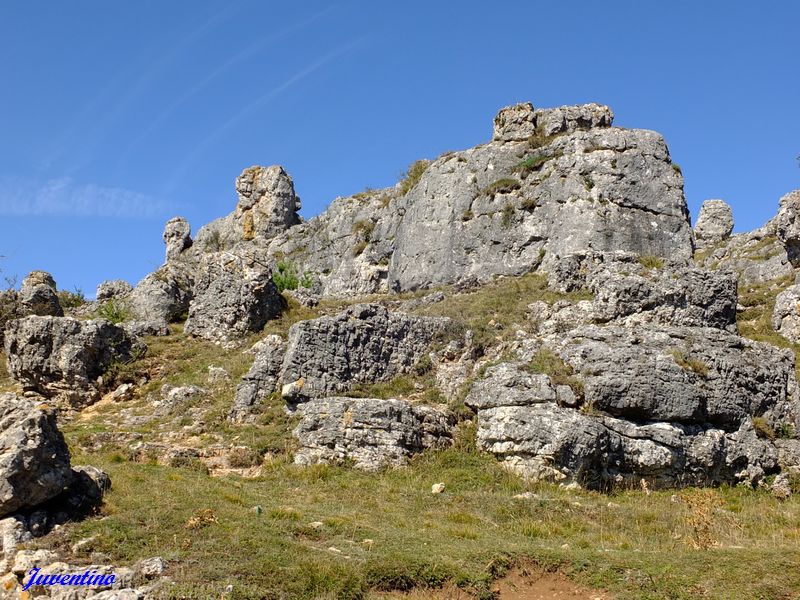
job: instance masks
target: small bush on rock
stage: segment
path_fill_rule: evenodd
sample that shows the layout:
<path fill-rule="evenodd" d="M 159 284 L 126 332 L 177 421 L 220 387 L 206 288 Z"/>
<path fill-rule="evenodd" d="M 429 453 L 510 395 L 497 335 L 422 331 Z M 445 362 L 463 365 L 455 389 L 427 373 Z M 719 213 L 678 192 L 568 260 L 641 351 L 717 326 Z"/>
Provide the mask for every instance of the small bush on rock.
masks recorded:
<path fill-rule="evenodd" d="M 417 160 L 408 169 L 407 171 L 401 174 L 400 187 L 401 196 L 407 194 L 420 180 L 422 176 L 430 165 L 430 161 L 426 160 Z"/>

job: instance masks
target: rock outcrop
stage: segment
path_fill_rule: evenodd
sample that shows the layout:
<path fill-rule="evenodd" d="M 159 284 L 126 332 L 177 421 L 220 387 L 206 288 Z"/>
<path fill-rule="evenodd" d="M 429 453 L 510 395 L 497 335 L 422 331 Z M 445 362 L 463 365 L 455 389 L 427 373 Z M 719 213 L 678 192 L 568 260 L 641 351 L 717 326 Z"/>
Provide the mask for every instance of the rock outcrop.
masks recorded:
<path fill-rule="evenodd" d="M 125 298 L 133 291 L 133 287 L 126 281 L 120 279 L 104 281 L 96 287 L 96 300 L 100 302 L 112 299 L 121 299 Z"/>
<path fill-rule="evenodd" d="M 102 376 L 112 364 L 131 360 L 134 356 L 141 355 L 146 349 L 144 345 L 132 339 L 122 328 L 102 319 L 82 321 L 69 317 L 49 317 L 32 316 L 8 322 L 5 332 L 5 349 L 9 372 L 25 389 L 76 407 L 84 406 L 98 400 L 104 387 Z"/>
<path fill-rule="evenodd" d="M 291 405 L 309 399 L 347 392 L 355 383 L 372 383 L 386 380 L 410 370 L 423 356 L 438 333 L 442 332 L 448 323 L 447 319 L 423 317 L 391 312 L 377 304 L 358 304 L 339 314 L 297 323 L 290 328 L 286 352 L 281 371 L 281 380 L 284 385 L 283 395 Z"/>
<path fill-rule="evenodd" d="M 793 343 L 800 343 L 800 285 L 795 284 L 785 290 L 777 295 L 771 321 L 772 327 L 785 338 Z"/>
<path fill-rule="evenodd" d="M 302 405 L 299 409 L 301 420 L 293 433 L 301 447 L 295 454 L 295 463 L 303 465 L 322 463 L 341 463 L 348 460 L 357 468 L 373 471 L 385 466 L 398 466 L 404 464 L 410 456 L 430 448 L 444 448 L 451 444 L 455 418 L 445 411 L 427 406 L 415 405 L 403 400 L 388 399 L 328 397 L 314 399 Z"/>
<path fill-rule="evenodd" d="M 37 315 L 63 316 L 64 314 L 57 295 L 55 281 L 49 273 L 42 271 L 33 271 L 23 280 L 19 294 L 19 300 L 22 312 Z"/>
<path fill-rule="evenodd" d="M 163 238 L 166 248 L 166 263 L 180 258 L 183 252 L 192 246 L 191 231 L 189 223 L 183 217 L 174 217 L 167 222 L 163 233 Z"/>
<path fill-rule="evenodd" d="M 189 313 L 184 329 L 186 333 L 217 342 L 228 342 L 244 336 L 249 333 L 261 330 L 268 320 L 276 317 L 282 311 L 283 301 L 272 278 L 271 270 L 253 258 L 228 252 L 205 254 L 200 264 L 192 294 L 193 298 L 189 306 Z"/>
<path fill-rule="evenodd" d="M 734 226 L 733 216 L 731 207 L 725 201 L 713 199 L 703 202 L 694 230 L 696 243 L 697 247 L 699 248 L 720 242 L 730 237 Z"/>
<path fill-rule="evenodd" d="M 56 425 L 56 417 L 53 411 L 36 405 L 33 401 L 6 392 L 0 396 L 0 517 L 27 507 L 33 507 L 61 494 L 72 481 L 73 475 L 70 465 L 70 455 L 63 437 Z"/>
<path fill-rule="evenodd" d="M 777 237 L 784 245 L 790 261 L 794 267 L 800 267 L 800 190 L 796 190 L 780 198 L 778 215 L 773 220 Z"/>
<path fill-rule="evenodd" d="M 277 390 L 281 369 L 286 351 L 286 343 L 280 336 L 270 335 L 257 344 L 255 360 L 249 371 L 245 374 L 237 388 L 234 402 L 229 415 L 230 419 L 234 421 L 246 421 L 256 410 L 265 397 Z"/>

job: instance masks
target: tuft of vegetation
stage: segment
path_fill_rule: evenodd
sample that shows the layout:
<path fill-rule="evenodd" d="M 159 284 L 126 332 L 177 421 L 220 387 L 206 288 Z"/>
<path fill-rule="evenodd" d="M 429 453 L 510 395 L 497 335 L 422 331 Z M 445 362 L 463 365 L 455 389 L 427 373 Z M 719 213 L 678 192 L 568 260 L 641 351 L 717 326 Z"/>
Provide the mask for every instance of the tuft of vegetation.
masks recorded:
<path fill-rule="evenodd" d="M 709 370 L 708 364 L 701 360 L 687 355 L 686 353 L 678 349 L 672 349 L 670 353 L 676 364 L 686 371 L 691 371 L 704 378 L 708 376 Z"/>
<path fill-rule="evenodd" d="M 363 219 L 355 222 L 352 227 L 351 232 L 354 236 L 359 237 L 365 241 L 369 242 L 374 231 L 376 224 L 372 219 Z"/>
<path fill-rule="evenodd" d="M 559 152 L 547 155 L 543 154 L 532 155 L 523 160 L 514 167 L 513 172 L 519 173 L 522 178 L 524 178 L 530 173 L 541 168 L 548 161 L 558 158 L 563 155 L 563 152 Z"/>
<path fill-rule="evenodd" d="M 113 323 L 118 324 L 130 320 L 132 315 L 127 303 L 121 300 L 112 298 L 101 304 L 96 310 L 96 315 Z"/>
<path fill-rule="evenodd" d="M 275 269 L 273 272 L 272 278 L 279 292 L 287 290 L 296 290 L 298 287 L 309 288 L 313 285 L 313 280 L 311 274 L 307 272 L 300 273 L 296 265 L 288 261 L 283 260 L 276 263 Z"/>
<path fill-rule="evenodd" d="M 470 209 L 466 209 L 462 215 L 462 221 L 468 221 L 474 218 L 474 214 L 472 210 Z"/>
<path fill-rule="evenodd" d="M 775 440 L 777 436 L 776 432 L 766 419 L 765 417 L 761 416 L 752 417 L 752 423 L 757 435 L 762 438 L 771 440 Z"/>
<path fill-rule="evenodd" d="M 422 159 L 424 160 L 417 160 L 409 166 L 408 170 L 401 174 L 400 179 L 400 194 L 405 195 L 406 194 L 417 185 L 425 172 L 430 165 L 430 161 Z"/>
<path fill-rule="evenodd" d="M 491 197 L 493 197 L 497 194 L 513 192 L 521 187 L 521 184 L 519 180 L 511 178 L 502 178 L 495 181 L 485 188 L 482 193 Z"/>
<path fill-rule="evenodd" d="M 674 163 L 671 163 L 671 166 L 675 172 L 682 175 L 682 170 L 680 166 L 676 163 L 672 162 Z"/>
<path fill-rule="evenodd" d="M 652 255 L 640 255 L 637 259 L 639 263 L 643 266 L 648 269 L 659 269 L 663 268 L 664 264 L 664 260 L 662 258 Z"/>
<path fill-rule="evenodd" d="M 548 145 L 561 134 L 549 135 L 545 135 L 543 125 L 539 124 L 536 128 L 534 134 L 527 139 L 528 147 L 531 149 L 537 149 Z"/>
<path fill-rule="evenodd" d="M 73 291 L 62 290 L 57 293 L 60 305 L 64 308 L 76 308 L 86 304 L 86 299 L 83 292 L 79 287 L 75 287 Z"/>
<path fill-rule="evenodd" d="M 416 312 L 424 315 L 449 317 L 463 330 L 469 329 L 473 331 L 477 348 L 486 348 L 497 345 L 501 341 L 513 338 L 517 329 L 526 327 L 528 319 L 528 305 L 534 300 L 541 300 L 551 303 L 561 300 L 575 302 L 592 298 L 591 294 L 585 290 L 567 293 L 563 293 L 550 289 L 547 284 L 547 277 L 539 273 L 531 273 L 516 277 L 501 277 L 474 290 L 466 293 L 447 295 L 443 301 L 419 308 Z"/>
<path fill-rule="evenodd" d="M 554 385 L 568 385 L 579 399 L 584 397 L 584 386 L 583 382 L 575 373 L 572 367 L 564 362 L 563 359 L 547 348 L 541 348 L 525 367 L 528 372 L 548 375 Z"/>

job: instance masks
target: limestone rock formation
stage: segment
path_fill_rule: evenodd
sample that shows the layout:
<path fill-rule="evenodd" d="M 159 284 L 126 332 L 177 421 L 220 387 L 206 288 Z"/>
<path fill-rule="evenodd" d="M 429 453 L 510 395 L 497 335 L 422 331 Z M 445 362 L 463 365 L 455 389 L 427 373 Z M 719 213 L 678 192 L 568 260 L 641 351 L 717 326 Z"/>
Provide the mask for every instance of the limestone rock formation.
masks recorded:
<path fill-rule="evenodd" d="M 248 419 L 255 411 L 263 399 L 277 389 L 281 369 L 286 350 L 286 342 L 278 335 L 269 335 L 259 343 L 254 363 L 237 388 L 233 405 L 229 417 L 232 421 L 243 421 Z"/>
<path fill-rule="evenodd" d="M 493 141 L 507 142 L 514 141 L 526 141 L 533 136 L 550 136 L 562 133 L 570 133 L 580 129 L 588 129 L 611 126 L 614 117 L 613 113 L 609 107 L 594 103 L 575 106 L 564 106 L 556 108 L 535 110 L 532 104 L 528 102 L 506 107 L 500 110 L 494 121 Z"/>
<path fill-rule="evenodd" d="M 436 335 L 449 323 L 447 319 L 423 317 L 391 312 L 377 304 L 360 304 L 352 306 L 340 314 L 297 323 L 291 327 L 281 373 L 281 380 L 285 387 L 283 395 L 292 404 L 316 397 L 322 397 L 347 391 L 354 383 L 370 383 L 386 380 L 410 370 L 423 356 Z"/>
<path fill-rule="evenodd" d="M 192 246 L 191 231 L 189 223 L 183 217 L 174 217 L 167 222 L 163 233 L 163 239 L 166 246 L 166 262 L 170 262 L 179 258 L 183 252 Z"/>
<path fill-rule="evenodd" d="M 23 388 L 77 407 L 85 405 L 98 400 L 104 386 L 101 377 L 114 362 L 131 360 L 133 356 L 142 354 L 146 348 L 139 342 L 133 340 L 122 328 L 102 319 L 82 321 L 69 317 L 49 317 L 32 316 L 12 321 L 6 326 L 5 341 L 5 351 L 11 376 L 22 384 Z"/>
<path fill-rule="evenodd" d="M 19 294 L 19 300 L 22 312 L 26 314 L 64 316 L 56 291 L 56 284 L 53 278 L 49 273 L 42 271 L 33 271 L 23 280 Z"/>
<path fill-rule="evenodd" d="M 404 464 L 410 456 L 429 448 L 442 448 L 452 444 L 452 431 L 456 420 L 445 411 L 426 406 L 414 405 L 406 401 L 390 399 L 328 397 L 311 400 L 300 407 L 301 421 L 293 432 L 301 447 L 295 454 L 295 463 L 304 465 L 322 463 L 340 463 L 346 460 L 352 460 L 356 468 L 373 471 L 385 466 L 396 466 Z"/>
<path fill-rule="evenodd" d="M 134 319 L 138 321 L 147 321 L 164 324 L 177 320 L 187 313 L 192 296 L 192 291 L 194 283 L 191 273 L 183 268 L 168 264 L 156 271 L 144 277 L 135 287 L 131 293 L 128 300 Z"/>
<path fill-rule="evenodd" d="M 721 200 L 714 199 L 703 202 L 694 230 L 696 243 L 697 247 L 699 248 L 720 242 L 730 237 L 734 224 L 733 216 L 731 207 L 725 202 Z"/>
<path fill-rule="evenodd" d="M 772 327 L 784 337 L 793 343 L 800 343 L 800 285 L 795 284 L 777 295 L 772 316 Z"/>
<path fill-rule="evenodd" d="M 112 299 L 121 299 L 126 297 L 133 291 L 133 287 L 125 280 L 118 279 L 114 280 L 105 281 L 98 285 L 96 291 L 96 300 L 100 302 Z"/>
<path fill-rule="evenodd" d="M 189 313 L 184 329 L 186 333 L 217 342 L 227 342 L 262 329 L 268 320 L 277 316 L 282 309 L 283 301 L 272 279 L 272 271 L 253 258 L 226 252 L 205 254 L 200 264 L 192 294 L 193 298 L 189 306 Z"/>
<path fill-rule="evenodd" d="M 777 237 L 784 244 L 790 261 L 794 267 L 800 267 L 800 190 L 796 190 L 784 196 L 780 199 L 778 213 L 774 220 L 774 224 Z"/>
<path fill-rule="evenodd" d="M 4 516 L 25 507 L 36 506 L 60 494 L 71 483 L 73 476 L 70 466 L 70 455 L 62 435 L 56 425 L 55 413 L 50 410 L 38 407 L 33 401 L 6 392 L 0 396 L 0 516 Z"/>
<path fill-rule="evenodd" d="M 198 231 L 195 242 L 200 252 L 216 252 L 233 249 L 237 246 L 250 242 L 264 244 L 301 221 L 297 212 L 300 207 L 300 201 L 295 192 L 292 180 L 282 167 L 276 165 L 267 167 L 255 166 L 245 169 L 237 179 L 235 185 L 238 201 L 234 212 L 203 227 Z"/>

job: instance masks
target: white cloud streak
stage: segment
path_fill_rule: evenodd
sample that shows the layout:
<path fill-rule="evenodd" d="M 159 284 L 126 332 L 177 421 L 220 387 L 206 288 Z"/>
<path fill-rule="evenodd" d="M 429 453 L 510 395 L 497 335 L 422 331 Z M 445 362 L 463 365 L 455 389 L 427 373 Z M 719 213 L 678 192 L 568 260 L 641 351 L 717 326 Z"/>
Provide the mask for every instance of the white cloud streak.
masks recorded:
<path fill-rule="evenodd" d="M 170 203 L 149 195 L 122 188 L 76 183 L 72 178 L 64 177 L 42 181 L 34 181 L 6 178 L 0 180 L 0 215 L 20 217 L 45 216 L 98 217 L 105 218 L 149 218 L 162 217 L 174 209 Z"/>

